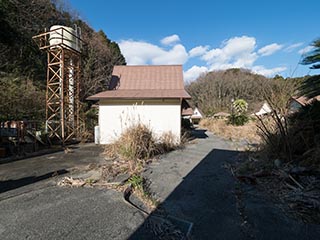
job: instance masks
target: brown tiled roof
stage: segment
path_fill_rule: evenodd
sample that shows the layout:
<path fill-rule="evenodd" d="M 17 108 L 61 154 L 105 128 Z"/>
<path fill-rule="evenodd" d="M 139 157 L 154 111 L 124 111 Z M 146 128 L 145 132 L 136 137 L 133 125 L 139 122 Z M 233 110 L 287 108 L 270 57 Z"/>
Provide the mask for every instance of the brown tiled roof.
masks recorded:
<path fill-rule="evenodd" d="M 304 96 L 299 96 L 301 97 L 293 97 L 291 98 L 300 104 L 300 105 L 305 106 L 308 102 L 309 99 L 308 98 Z"/>
<path fill-rule="evenodd" d="M 300 105 L 305 106 L 312 103 L 312 102 L 316 101 L 320 101 L 320 96 L 317 96 L 313 98 L 309 98 L 305 96 L 299 96 L 301 97 L 294 96 L 291 98 L 300 104 Z"/>
<path fill-rule="evenodd" d="M 194 113 L 192 108 L 188 108 L 186 109 L 182 109 L 182 111 L 181 115 L 184 116 L 190 116 L 194 114 L 192 113 Z"/>
<path fill-rule="evenodd" d="M 191 98 L 189 94 L 185 91 L 184 87 L 182 65 L 162 65 L 158 66 L 152 65 L 148 66 L 114 66 L 112 77 L 109 87 L 109 90 L 99 93 L 88 98 L 90 100 L 96 100 L 108 98 Z"/>

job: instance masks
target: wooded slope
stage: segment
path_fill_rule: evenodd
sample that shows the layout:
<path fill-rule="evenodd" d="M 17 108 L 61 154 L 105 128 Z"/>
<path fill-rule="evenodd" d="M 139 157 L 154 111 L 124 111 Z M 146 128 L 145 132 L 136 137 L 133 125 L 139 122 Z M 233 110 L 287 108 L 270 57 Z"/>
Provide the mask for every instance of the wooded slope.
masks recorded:
<path fill-rule="evenodd" d="M 44 118 L 45 100 L 44 102 L 46 79 L 46 54 L 38 49 L 37 45 L 32 41 L 32 36 L 39 34 L 49 29 L 52 25 L 79 26 L 82 31 L 82 37 L 85 43 L 82 53 L 81 100 L 84 100 L 88 96 L 102 90 L 106 89 L 111 76 L 113 66 L 126 64 L 125 59 L 116 43 L 107 38 L 106 34 L 101 30 L 97 32 L 90 27 L 87 23 L 78 18 L 77 14 L 67 7 L 63 0 L 38 0 L 34 1 L 16 0 L 0 0 L 0 114 L 0 120 L 19 119 L 24 118 L 40 120 Z M 30 108 L 26 108 L 29 104 Z"/>

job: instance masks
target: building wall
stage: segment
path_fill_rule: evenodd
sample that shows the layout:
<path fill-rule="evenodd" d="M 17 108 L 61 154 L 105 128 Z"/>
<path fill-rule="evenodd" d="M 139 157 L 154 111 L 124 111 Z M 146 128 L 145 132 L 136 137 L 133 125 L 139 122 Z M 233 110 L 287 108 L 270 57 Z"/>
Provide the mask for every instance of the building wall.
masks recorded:
<path fill-rule="evenodd" d="M 166 132 L 172 132 L 177 137 L 177 141 L 180 141 L 181 127 L 181 103 L 180 99 L 157 99 L 153 100 L 101 100 L 99 104 L 99 120 L 100 144 L 107 144 L 112 142 L 118 138 L 125 129 L 137 123 L 143 123 L 148 126 L 155 133 L 157 137 Z"/>

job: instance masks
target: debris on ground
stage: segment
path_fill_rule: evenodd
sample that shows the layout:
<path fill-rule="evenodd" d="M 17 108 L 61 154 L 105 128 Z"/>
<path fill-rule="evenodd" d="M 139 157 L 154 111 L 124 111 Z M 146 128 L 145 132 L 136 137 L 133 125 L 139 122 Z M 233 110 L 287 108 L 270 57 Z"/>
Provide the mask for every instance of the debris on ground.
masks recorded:
<path fill-rule="evenodd" d="M 124 179 L 119 180 L 122 181 L 120 182 L 127 180 L 130 176 L 129 170 L 130 168 L 130 164 L 129 162 L 124 160 L 115 159 L 113 160 L 106 161 L 106 162 L 102 167 L 101 165 L 102 173 L 102 177 L 101 175 L 102 180 L 109 182 L 113 182 L 118 181 L 117 178 L 122 175 L 124 176 Z"/>
<path fill-rule="evenodd" d="M 75 151 L 73 149 L 66 147 L 64 149 L 64 153 L 69 154 L 67 153 L 72 153 Z"/>
<path fill-rule="evenodd" d="M 320 224 L 320 173 L 316 170 L 294 165 L 286 164 L 286 165 L 275 164 L 271 167 L 266 164 L 262 164 L 256 158 L 254 162 L 250 157 L 240 161 L 235 165 L 230 167 L 232 174 L 241 182 L 252 185 L 271 196 L 286 214 L 307 223 L 311 223 Z"/>
<path fill-rule="evenodd" d="M 87 183 L 82 179 L 75 179 L 71 177 L 65 177 L 56 184 L 59 186 L 65 186 L 78 187 L 82 187 Z"/>

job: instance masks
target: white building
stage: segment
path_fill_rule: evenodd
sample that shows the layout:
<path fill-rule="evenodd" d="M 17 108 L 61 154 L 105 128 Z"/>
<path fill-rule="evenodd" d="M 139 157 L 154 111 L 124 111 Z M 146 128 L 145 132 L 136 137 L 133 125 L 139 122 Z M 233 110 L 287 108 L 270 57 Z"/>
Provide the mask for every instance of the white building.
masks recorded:
<path fill-rule="evenodd" d="M 118 138 L 125 129 L 137 123 L 142 123 L 148 126 L 157 136 L 161 136 L 163 133 L 170 132 L 175 135 L 178 141 L 180 141 L 181 129 L 181 104 L 183 99 L 191 98 L 184 88 L 182 65 L 162 65 L 160 66 L 115 66 L 113 72 L 109 90 L 99 93 L 88 98 L 88 100 L 99 100 L 99 144 L 106 144 L 111 143 Z"/>
<path fill-rule="evenodd" d="M 201 111 L 196 107 L 195 108 L 193 111 L 193 116 L 192 114 L 191 118 L 193 124 L 198 124 L 203 117 L 203 115 Z"/>
<path fill-rule="evenodd" d="M 254 115 L 259 116 L 267 115 L 271 113 L 272 113 L 272 109 L 268 103 L 266 102 L 265 101 L 259 111 L 254 114 Z"/>

